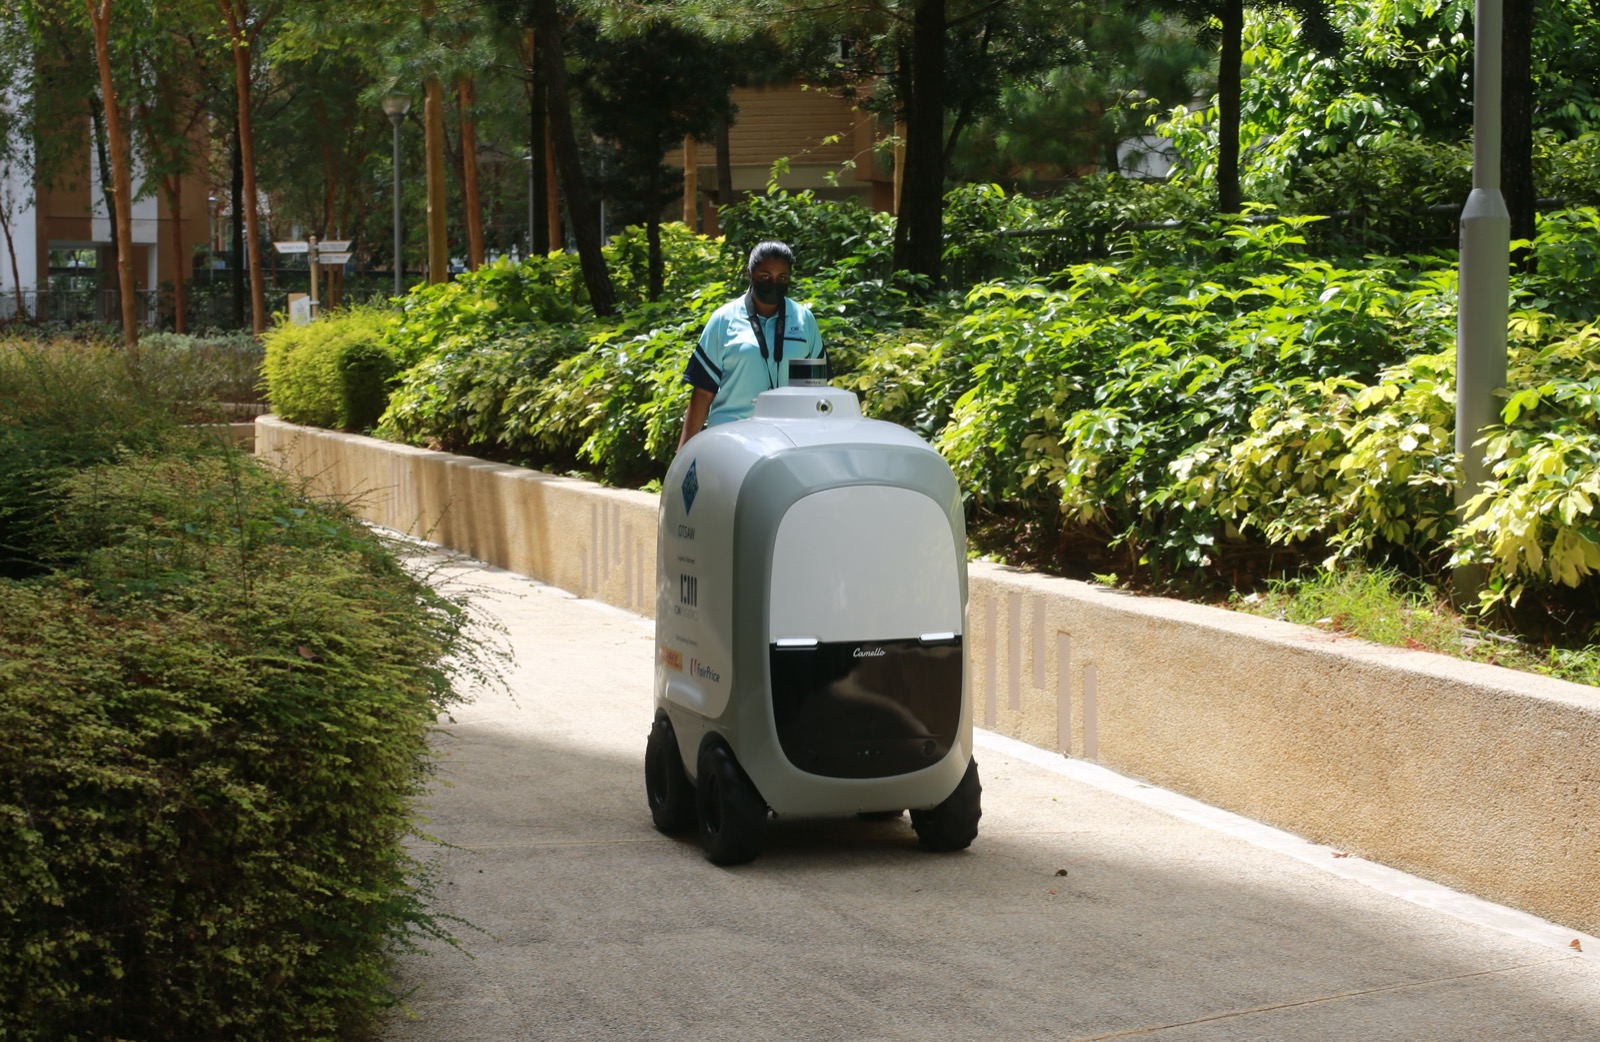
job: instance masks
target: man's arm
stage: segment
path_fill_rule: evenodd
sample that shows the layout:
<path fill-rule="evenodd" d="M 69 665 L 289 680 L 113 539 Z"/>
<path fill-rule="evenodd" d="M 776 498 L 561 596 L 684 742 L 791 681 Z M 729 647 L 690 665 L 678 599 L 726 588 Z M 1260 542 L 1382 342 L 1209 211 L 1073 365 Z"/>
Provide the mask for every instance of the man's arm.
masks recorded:
<path fill-rule="evenodd" d="M 678 445 L 679 452 L 687 442 L 704 427 L 714 396 L 712 391 L 696 386 L 692 391 L 690 400 L 685 415 Z"/>

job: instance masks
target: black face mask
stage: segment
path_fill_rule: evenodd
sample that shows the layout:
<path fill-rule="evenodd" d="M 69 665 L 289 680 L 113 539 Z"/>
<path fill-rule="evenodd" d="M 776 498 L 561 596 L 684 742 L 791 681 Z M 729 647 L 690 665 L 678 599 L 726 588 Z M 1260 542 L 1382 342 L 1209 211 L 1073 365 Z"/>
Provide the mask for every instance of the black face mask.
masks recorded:
<path fill-rule="evenodd" d="M 789 288 L 787 283 L 754 281 L 752 284 L 757 300 L 764 304 L 775 304 L 785 298 Z"/>

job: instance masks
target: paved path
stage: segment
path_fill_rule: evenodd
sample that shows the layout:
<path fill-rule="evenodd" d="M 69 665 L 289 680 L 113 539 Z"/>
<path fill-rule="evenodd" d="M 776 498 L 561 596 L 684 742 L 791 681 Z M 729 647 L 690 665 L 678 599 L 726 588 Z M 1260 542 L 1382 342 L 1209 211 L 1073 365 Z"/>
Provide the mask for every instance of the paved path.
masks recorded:
<path fill-rule="evenodd" d="M 652 632 L 648 621 L 470 561 L 454 571 L 515 652 L 507 691 L 483 690 L 436 741 L 444 765 L 428 805 L 431 832 L 450 846 L 427 855 L 438 871 L 438 909 L 472 924 L 458 929 L 465 953 L 439 945 L 402 960 L 401 978 L 416 989 L 384 1042 L 521 1042 L 659 1040 L 1007 1040 L 1131 1038 L 1157 1040 L 1600 1040 L 1600 942 L 1387 871 L 1085 765 L 987 735 L 979 741 L 985 812 L 978 840 L 965 854 L 924 854 L 906 822 L 776 820 L 759 861 L 727 870 L 705 862 L 696 843 L 654 833 L 642 793 L 642 755 L 651 713 Z"/>

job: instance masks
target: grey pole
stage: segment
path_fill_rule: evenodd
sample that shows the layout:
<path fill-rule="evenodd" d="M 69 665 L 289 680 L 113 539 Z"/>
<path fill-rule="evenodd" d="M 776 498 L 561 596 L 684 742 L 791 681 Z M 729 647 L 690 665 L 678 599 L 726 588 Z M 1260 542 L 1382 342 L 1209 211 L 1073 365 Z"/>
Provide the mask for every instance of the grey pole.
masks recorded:
<path fill-rule="evenodd" d="M 401 192 L 400 171 L 401 159 L 400 126 L 410 108 L 410 95 L 392 93 L 385 98 L 383 104 L 384 110 L 393 125 L 393 154 L 392 171 L 393 193 L 393 224 L 394 246 L 393 264 L 394 276 L 393 295 L 397 297 L 404 295 L 403 254 L 403 242 L 401 212 Z"/>
<path fill-rule="evenodd" d="M 1500 188 L 1502 0 L 1475 0 L 1473 188 L 1462 214 L 1459 280 L 1455 450 L 1462 463 L 1455 501 L 1460 511 L 1490 476 L 1480 441 L 1486 428 L 1499 422 L 1499 410 L 1494 394 L 1506 381 L 1510 217 Z M 1482 570 L 1474 566 L 1455 569 L 1454 580 L 1458 603 L 1473 602 L 1484 584 Z"/>

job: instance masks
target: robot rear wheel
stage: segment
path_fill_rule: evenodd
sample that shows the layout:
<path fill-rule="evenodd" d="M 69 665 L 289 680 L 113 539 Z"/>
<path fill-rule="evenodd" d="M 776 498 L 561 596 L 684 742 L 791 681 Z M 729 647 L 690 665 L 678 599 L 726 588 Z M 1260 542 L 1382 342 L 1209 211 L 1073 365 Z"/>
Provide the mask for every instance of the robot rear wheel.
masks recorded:
<path fill-rule="evenodd" d="M 645 756 L 646 793 L 654 825 L 660 831 L 669 835 L 685 832 L 696 823 L 695 791 L 686 774 L 673 727 L 664 715 L 656 720 L 648 737 Z"/>

